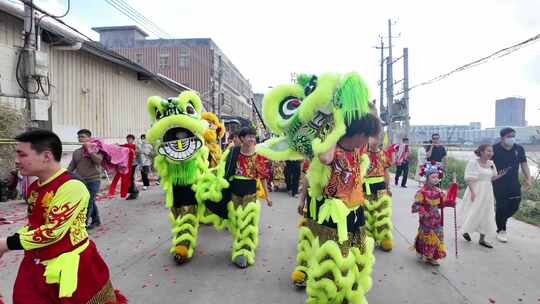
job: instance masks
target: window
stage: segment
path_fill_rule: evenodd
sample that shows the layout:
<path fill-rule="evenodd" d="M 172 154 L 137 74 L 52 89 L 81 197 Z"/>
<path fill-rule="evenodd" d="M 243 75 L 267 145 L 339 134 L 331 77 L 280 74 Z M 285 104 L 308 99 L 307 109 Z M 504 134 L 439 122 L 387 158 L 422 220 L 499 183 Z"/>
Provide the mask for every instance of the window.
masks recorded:
<path fill-rule="evenodd" d="M 140 65 L 144 64 L 143 63 L 143 54 L 139 53 L 138 52 L 135 56 L 135 62 Z"/>
<path fill-rule="evenodd" d="M 180 68 L 187 68 L 189 65 L 189 49 L 185 47 L 183 47 L 179 49 L 178 66 Z"/>
<path fill-rule="evenodd" d="M 161 69 L 165 69 L 169 68 L 169 55 L 168 51 L 161 51 L 161 52 L 159 56 L 159 68 Z"/>

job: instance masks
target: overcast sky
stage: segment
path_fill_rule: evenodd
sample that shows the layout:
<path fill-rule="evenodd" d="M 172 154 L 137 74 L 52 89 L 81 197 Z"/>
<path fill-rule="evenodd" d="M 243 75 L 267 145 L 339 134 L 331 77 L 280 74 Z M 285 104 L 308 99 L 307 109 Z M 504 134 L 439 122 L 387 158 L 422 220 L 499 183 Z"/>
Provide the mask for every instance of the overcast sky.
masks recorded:
<path fill-rule="evenodd" d="M 493 52 L 536 35 L 540 32 L 540 0 L 431 0 L 389 0 L 357 1 L 274 0 L 270 1 L 250 0 L 124 0 L 175 38 L 211 37 L 251 83 L 255 92 L 265 93 L 270 86 L 290 81 L 292 72 L 322 73 L 328 71 L 345 72 L 356 70 L 370 83 L 372 98 L 378 98 L 379 60 L 380 52 L 372 47 L 379 43 L 378 34 L 387 35 L 387 20 L 391 18 L 396 21 L 393 31 L 402 35 L 394 41 L 394 56 L 401 56 L 403 46 L 409 48 L 411 85 L 424 81 Z M 411 91 L 410 99 L 412 124 L 467 124 L 473 121 L 481 121 L 484 128 L 494 126 L 495 99 L 511 96 L 524 96 L 527 100 L 527 120 L 534 125 L 540 125 L 540 43 L 535 43 L 510 55 L 464 72 L 456 74 L 440 82 Z M 90 27 L 136 24 L 102 0 L 72 0 L 71 10 L 65 21 L 98 40 L 97 34 L 91 31 Z M 65 8 L 66 0 L 34 0 L 55 13 L 59 13 Z M 401 78 L 402 70 L 398 68 L 396 78 Z"/>

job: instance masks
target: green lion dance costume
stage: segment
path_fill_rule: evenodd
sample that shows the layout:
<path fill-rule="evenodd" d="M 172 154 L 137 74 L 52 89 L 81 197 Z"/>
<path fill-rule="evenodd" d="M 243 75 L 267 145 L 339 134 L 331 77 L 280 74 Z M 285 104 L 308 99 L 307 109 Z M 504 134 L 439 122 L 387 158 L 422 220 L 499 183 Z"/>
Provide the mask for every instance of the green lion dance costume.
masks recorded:
<path fill-rule="evenodd" d="M 257 197 L 265 197 L 266 193 L 262 188 L 261 180 L 269 177 L 267 159 L 255 153 L 249 157 L 240 153 L 240 147 L 236 146 L 226 151 L 218 166 L 206 173 L 196 187 L 196 196 L 199 202 L 204 202 L 206 207 L 216 215 L 223 219 L 221 223 L 225 224 L 232 235 L 233 240 L 232 249 L 232 262 L 240 268 L 244 268 L 255 263 L 255 253 L 258 243 L 258 235 L 260 212 L 260 204 Z M 216 220 L 213 225 L 218 229 L 223 226 Z"/>
<path fill-rule="evenodd" d="M 197 182 L 208 169 L 208 150 L 204 145 L 203 136 L 208 127 L 208 123 L 201 118 L 202 103 L 197 94 L 191 91 L 184 91 L 176 98 L 163 99 L 157 96 L 153 96 L 148 99 L 147 108 L 153 126 L 146 132 L 148 141 L 153 145 L 157 155 L 154 162 L 161 178 L 161 183 L 166 195 L 166 206 L 170 209 L 169 218 L 172 228 L 172 243 L 171 252 L 179 265 L 191 260 L 196 244 L 198 231 L 200 206 L 195 197 L 194 186 Z"/>
<path fill-rule="evenodd" d="M 363 228 L 349 224 L 350 219 L 356 216 L 356 209 L 350 207 L 336 195 L 329 195 L 328 188 L 339 189 L 339 182 L 350 175 L 346 167 L 350 165 L 355 169 L 354 176 L 361 196 L 361 181 L 369 162 L 367 156 L 362 153 L 354 154 L 349 164 L 323 165 L 318 156 L 334 147 L 347 130 L 347 126 L 352 120 L 365 118 L 370 111 L 367 87 L 364 81 L 355 73 L 343 75 L 329 73 L 318 76 L 299 76 L 296 83 L 277 86 L 265 96 L 263 104 L 263 118 L 272 131 L 275 137 L 257 146 L 257 151 L 273 160 L 289 160 L 310 159 L 310 167 L 307 174 L 309 186 L 307 212 L 305 216 L 305 223 L 299 230 L 297 265 L 291 276 L 297 287 L 305 284 L 308 298 L 306 303 L 367 303 L 364 296 L 371 286 L 371 273 L 375 258 L 373 254 L 374 240 L 366 234 Z"/>

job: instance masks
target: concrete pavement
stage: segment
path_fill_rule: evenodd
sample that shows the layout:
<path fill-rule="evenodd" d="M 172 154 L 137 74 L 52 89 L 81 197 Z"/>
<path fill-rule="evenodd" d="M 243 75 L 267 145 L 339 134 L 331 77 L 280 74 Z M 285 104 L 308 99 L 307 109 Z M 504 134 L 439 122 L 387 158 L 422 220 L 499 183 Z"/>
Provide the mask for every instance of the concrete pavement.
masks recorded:
<path fill-rule="evenodd" d="M 230 263 L 230 235 L 225 231 L 219 232 L 210 227 L 201 226 L 196 256 L 188 265 L 176 266 L 168 252 L 170 244 L 170 233 L 161 188 L 153 187 L 147 191 L 142 191 L 139 199 L 134 201 L 116 199 L 98 202 L 104 225 L 92 231 L 91 235 L 110 267 L 114 285 L 127 295 L 131 303 L 262 303 L 304 303 L 306 294 L 291 287 L 289 276 L 295 262 L 297 231 L 296 201 L 281 193 L 273 193 L 274 208 L 263 206 L 260 228 L 260 239 L 255 266 L 240 271 Z M 416 186 L 411 183 L 410 189 L 394 189 L 394 227 L 395 247 L 391 253 L 376 251 L 377 259 L 373 275 L 374 284 L 368 295 L 369 303 L 412 303 L 416 304 L 449 303 L 529 303 L 540 304 L 540 228 L 512 220 L 509 225 L 510 242 L 506 244 L 494 243 L 494 250 L 479 247 L 476 235 L 472 244 L 458 238 L 459 258 L 455 259 L 453 240 L 453 214 L 449 208 L 446 214 L 446 237 L 448 256 L 437 269 L 419 262 L 410 248 L 417 228 L 417 217 L 409 212 Z M 0 260 L 0 291 L 6 303 L 11 303 L 11 292 L 21 253 L 9 253 Z M 26 208 L 23 204 L 0 204 L 0 216 L 18 220 Z M 22 225 L 22 221 L 9 225 L 0 225 L 0 236 L 4 237 Z"/>

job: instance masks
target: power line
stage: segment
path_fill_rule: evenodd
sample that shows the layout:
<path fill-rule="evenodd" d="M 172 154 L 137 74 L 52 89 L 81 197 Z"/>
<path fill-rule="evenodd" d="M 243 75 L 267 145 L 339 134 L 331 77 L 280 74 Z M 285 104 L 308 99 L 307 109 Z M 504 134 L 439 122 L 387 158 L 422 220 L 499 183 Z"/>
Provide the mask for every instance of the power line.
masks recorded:
<path fill-rule="evenodd" d="M 114 6 L 119 10 L 125 15 L 153 33 L 157 36 L 161 38 L 163 36 L 167 36 L 168 34 L 154 23 L 148 19 L 138 12 L 133 8 L 123 1 L 119 0 L 110 0 L 110 1 L 106 0 L 110 4 Z M 112 1 L 114 4 L 110 3 Z"/>
<path fill-rule="evenodd" d="M 506 56 L 527 46 L 533 43 L 538 41 L 540 38 L 540 34 L 537 35 L 518 43 L 508 47 L 499 50 L 489 55 L 466 64 L 459 67 L 451 71 L 437 76 L 431 79 L 412 86 L 410 87 L 409 91 L 416 88 L 434 83 L 442 80 L 446 78 L 455 73 L 467 70 L 469 69 L 485 63 L 493 59 L 497 59 Z M 395 95 L 398 95 L 404 93 L 403 90 Z"/>
<path fill-rule="evenodd" d="M 142 20 L 141 20 L 135 16 L 126 9 L 116 2 L 115 2 L 111 0 L 105 0 L 106 4 L 107 3 L 127 17 L 134 21 L 142 27 L 149 31 L 150 33 L 155 35 L 159 37 L 161 37 L 161 33 L 157 30 L 155 30 L 152 26 L 148 25 Z"/>
<path fill-rule="evenodd" d="M 147 18 L 123 0 L 112 0 L 119 3 L 122 5 L 136 16 L 141 19 L 150 26 L 151 26 L 158 31 L 164 36 L 169 37 L 171 37 L 171 35 L 156 24 Z"/>
<path fill-rule="evenodd" d="M 119 11 L 126 16 L 140 25 L 147 30 L 160 38 L 170 36 L 169 34 L 157 26 L 156 24 L 149 20 L 126 3 L 121 0 L 105 0 L 107 3 Z"/>
<path fill-rule="evenodd" d="M 89 41 L 94 41 L 92 38 L 81 32 L 75 28 L 66 23 L 62 20 L 53 16 L 49 16 L 54 19 L 55 19 L 55 21 L 59 23 L 73 31 L 84 37 Z M 49 13 L 32 2 L 28 1 L 24 0 L 26 1 L 20 1 L 22 2 L 29 5 L 35 10 L 41 13 L 46 15 L 50 15 Z"/>

